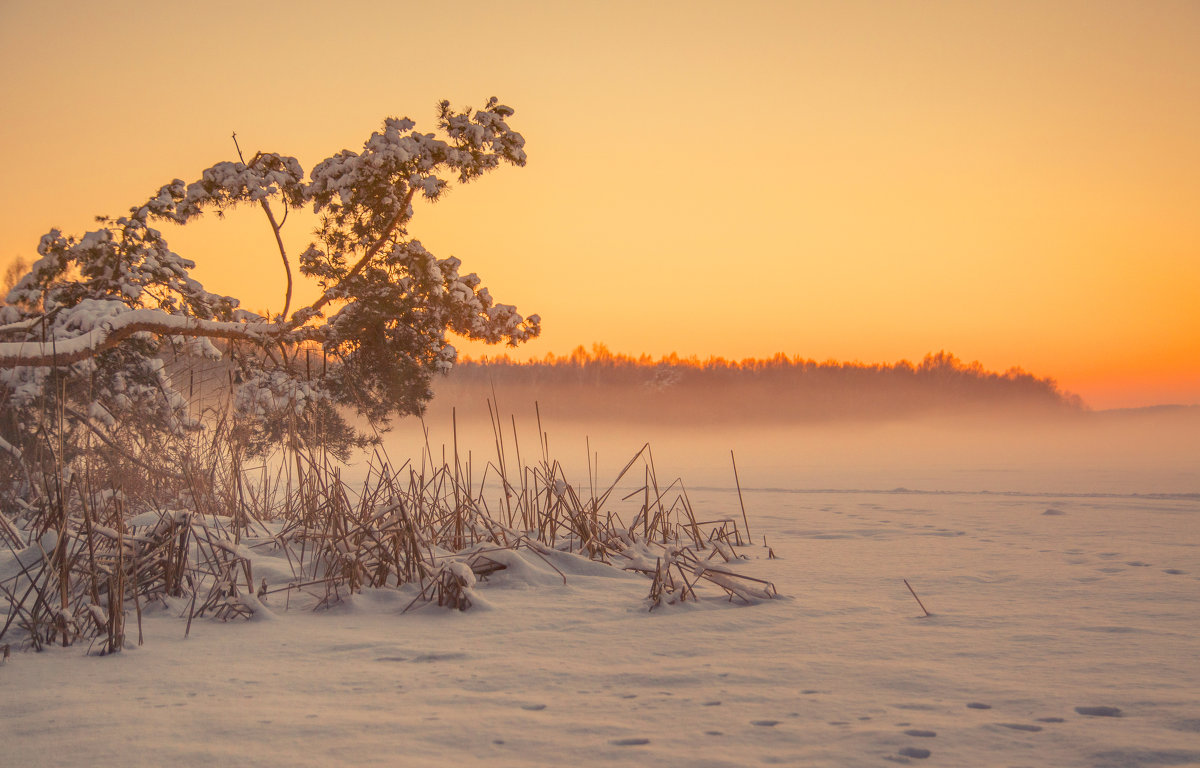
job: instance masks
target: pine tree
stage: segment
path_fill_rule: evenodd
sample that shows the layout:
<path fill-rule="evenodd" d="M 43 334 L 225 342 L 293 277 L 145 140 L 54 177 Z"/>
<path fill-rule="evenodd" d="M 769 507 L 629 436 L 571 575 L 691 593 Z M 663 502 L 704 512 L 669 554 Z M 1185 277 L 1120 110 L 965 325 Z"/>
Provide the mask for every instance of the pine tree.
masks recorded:
<path fill-rule="evenodd" d="M 0 311 L 0 450 L 12 459 L 35 446 L 47 446 L 50 432 L 65 453 L 87 432 L 113 448 L 182 435 L 201 426 L 164 362 L 170 352 L 207 356 L 237 371 L 236 412 L 253 448 L 262 451 L 286 437 L 322 441 L 340 451 L 365 438 L 346 418 L 350 412 L 384 425 L 391 416 L 420 413 L 431 396 L 432 376 L 447 371 L 457 359 L 447 333 L 513 346 L 539 335 L 540 319 L 494 301 L 476 274 L 462 274 L 457 258 L 438 259 L 408 233 L 416 198 L 436 202 L 453 182 L 467 183 L 503 164 L 525 165 L 524 138 L 507 124 L 514 111 L 492 98 L 480 109 L 458 111 L 441 102 L 436 133 L 421 133 L 410 119 L 387 118 L 358 153 L 345 150 L 318 163 L 306 177 L 297 158 L 269 152 L 214 164 L 190 184 L 175 178 L 122 217 L 98 219 L 100 227 L 77 238 L 52 229 L 37 245 L 39 258 L 10 291 Z M 155 224 L 188 222 L 241 204 L 261 207 L 274 231 L 286 273 L 285 310 L 271 318 L 241 310 L 237 298 L 210 293 L 190 274 L 196 264 L 172 251 Z M 298 273 L 316 281 L 322 293 L 311 305 L 291 310 L 293 271 L 274 212 L 309 206 L 322 218 L 314 240 L 297 259 Z"/>

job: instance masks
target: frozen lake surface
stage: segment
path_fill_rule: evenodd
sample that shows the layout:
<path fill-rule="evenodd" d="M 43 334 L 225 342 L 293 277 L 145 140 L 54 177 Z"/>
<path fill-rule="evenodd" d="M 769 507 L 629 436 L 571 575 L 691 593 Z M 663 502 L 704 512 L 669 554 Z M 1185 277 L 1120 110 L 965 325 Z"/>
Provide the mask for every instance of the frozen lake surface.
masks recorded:
<path fill-rule="evenodd" d="M 742 766 L 746 765 L 1149 766 L 1200 764 L 1200 496 L 1185 468 L 1197 458 L 1172 442 L 1155 464 L 1109 452 L 1115 477 L 1099 455 L 1061 459 L 1058 476 L 1026 457 L 1046 453 L 1045 441 L 982 461 L 949 443 L 940 447 L 945 463 L 923 465 L 876 435 L 859 449 L 838 442 L 824 455 L 806 448 L 792 457 L 832 473 L 845 489 L 797 474 L 788 490 L 766 490 L 797 470 L 780 453 L 774 465 L 741 448 L 739 461 L 752 535 L 772 548 L 750 547 L 742 571 L 775 582 L 781 599 L 738 606 L 711 592 L 701 602 L 646 611 L 647 579 L 580 562 L 561 561 L 568 582 L 530 556 L 477 589 L 484 605 L 461 614 L 430 607 L 399 616 L 410 598 L 393 592 L 365 593 L 329 613 L 277 612 L 246 622 L 197 621 L 185 641 L 183 622 L 166 609 L 146 618 L 146 644 L 106 658 L 85 657 L 81 648 L 15 654 L 0 670 L 0 751 L 5 765 L 513 765 Z M 716 470 L 729 454 L 669 467 L 686 479 L 697 514 L 741 516 L 731 477 Z M 868 474 L 836 458 L 857 451 L 873 463 Z M 903 582 L 907 579 L 933 616 L 926 617 Z M 1009 481 L 980 487 L 978 478 L 1002 474 Z"/>

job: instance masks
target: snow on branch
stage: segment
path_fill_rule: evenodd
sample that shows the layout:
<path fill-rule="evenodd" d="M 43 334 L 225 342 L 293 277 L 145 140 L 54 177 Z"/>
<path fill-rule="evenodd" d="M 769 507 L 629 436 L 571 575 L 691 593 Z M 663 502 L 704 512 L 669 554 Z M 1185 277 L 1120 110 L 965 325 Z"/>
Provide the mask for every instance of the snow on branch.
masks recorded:
<path fill-rule="evenodd" d="M 98 322 L 91 330 L 76 336 L 45 341 L 0 342 L 0 369 L 27 366 L 64 366 L 96 355 L 115 346 L 136 333 L 144 332 L 189 337 L 210 337 L 232 339 L 263 340 L 284 335 L 287 329 L 277 324 L 266 322 L 253 323 L 205 320 L 192 317 L 173 315 L 154 309 L 137 309 L 124 312 Z"/>

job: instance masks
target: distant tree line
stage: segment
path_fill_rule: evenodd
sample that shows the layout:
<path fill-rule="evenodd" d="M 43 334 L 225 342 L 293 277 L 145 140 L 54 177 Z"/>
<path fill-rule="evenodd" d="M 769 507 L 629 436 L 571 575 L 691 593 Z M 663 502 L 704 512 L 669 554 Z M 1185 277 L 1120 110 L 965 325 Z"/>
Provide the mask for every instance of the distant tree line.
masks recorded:
<path fill-rule="evenodd" d="M 567 356 L 549 355 L 541 360 L 518 362 L 506 357 L 460 360 L 448 376 L 436 384 L 435 408 L 478 405 L 495 393 L 509 409 L 537 403 L 542 412 L 560 418 L 603 418 L 654 422 L 741 421 L 809 421 L 852 418 L 884 418 L 936 413 L 947 414 L 1024 411 L 1045 413 L 1082 411 L 1085 407 L 1079 397 L 1062 391 L 1053 379 L 1035 376 L 1016 367 L 1001 374 L 986 370 L 977 362 L 965 363 L 946 351 L 928 355 L 919 363 L 870 364 L 829 361 L 823 362 L 780 354 L 764 359 L 683 358 L 673 354 L 657 359 L 614 354 L 598 343 L 589 351 L 581 346 Z"/>

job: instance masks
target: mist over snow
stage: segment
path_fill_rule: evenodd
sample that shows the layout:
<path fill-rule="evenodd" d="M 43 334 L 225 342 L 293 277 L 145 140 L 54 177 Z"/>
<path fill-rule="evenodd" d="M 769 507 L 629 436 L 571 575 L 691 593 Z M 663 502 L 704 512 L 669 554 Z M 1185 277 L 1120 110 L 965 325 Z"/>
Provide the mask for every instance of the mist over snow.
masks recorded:
<path fill-rule="evenodd" d="M 695 424 L 603 423 L 542 418 L 551 450 L 576 478 L 586 478 L 588 450 L 599 455 L 600 474 L 615 473 L 643 443 L 649 442 L 662 471 L 681 475 L 690 486 L 733 487 L 730 450 L 736 457 L 743 486 L 811 490 L 827 489 L 886 491 L 901 488 L 915 490 L 1062 493 L 1200 494 L 1200 407 L 1142 411 L 1081 413 L 1069 418 L 978 414 L 970 417 L 827 422 L 814 424 L 740 425 L 697 417 Z M 485 457 L 496 452 L 484 405 L 483 422 L 472 405 L 457 409 L 459 445 Z M 532 402 L 521 406 L 501 400 L 501 420 L 507 440 L 515 431 L 526 454 L 538 450 L 536 415 Z M 410 455 L 427 439 L 419 426 L 403 425 L 385 437 L 384 446 L 397 455 Z M 453 447 L 451 414 L 432 408 L 423 421 L 432 447 Z"/>
<path fill-rule="evenodd" d="M 556 457 L 580 477 L 587 477 L 588 456 L 613 473 L 647 441 L 662 465 L 680 468 L 690 486 L 733 487 L 731 449 L 736 455 L 744 484 L 758 488 L 869 490 L 895 489 L 1015 492 L 1200 493 L 1196 470 L 1200 456 L 1200 406 L 1174 406 L 1096 412 L 1048 379 L 1017 370 L 998 375 L 944 353 L 929 356 L 919 364 L 873 365 L 826 363 L 784 358 L 744 362 L 635 359 L 579 349 L 573 356 L 539 363 L 467 362 L 434 384 L 436 395 L 420 423 L 398 424 L 383 443 L 408 456 L 425 444 L 452 446 L 456 420 L 460 445 L 494 454 L 493 418 L 529 455 L 539 450 L 538 418 Z"/>

